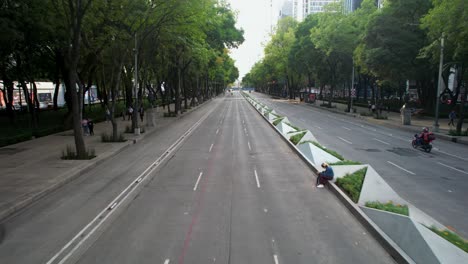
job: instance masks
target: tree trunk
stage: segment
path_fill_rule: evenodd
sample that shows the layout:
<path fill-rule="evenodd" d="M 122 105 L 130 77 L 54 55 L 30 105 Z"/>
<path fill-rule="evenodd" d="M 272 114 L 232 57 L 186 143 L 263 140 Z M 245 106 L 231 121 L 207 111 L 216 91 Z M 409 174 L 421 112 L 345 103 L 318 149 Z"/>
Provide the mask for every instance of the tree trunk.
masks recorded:
<path fill-rule="evenodd" d="M 77 70 L 80 52 L 80 39 L 82 22 L 85 10 L 82 6 L 82 0 L 76 0 L 76 5 L 70 4 L 71 20 L 71 26 L 70 30 L 72 34 L 70 44 L 68 48 L 67 57 L 68 69 L 69 89 L 71 97 L 74 137 L 75 141 L 76 153 L 78 159 L 82 159 L 87 158 L 87 154 L 81 125 L 82 115 L 81 116 L 80 98 L 83 92 L 82 86 L 79 86 L 78 92 L 76 92 L 76 86 L 78 78 L 77 74 Z"/>
<path fill-rule="evenodd" d="M 181 104 L 180 100 L 181 82 L 181 70 L 179 65 L 177 68 L 177 84 L 175 87 L 175 110 L 176 116 L 179 116 L 181 111 L 180 110 Z"/>
<path fill-rule="evenodd" d="M 4 68 L 2 67 L 1 71 L 1 75 L 3 82 L 4 87 L 3 92 L 3 97 L 5 102 L 7 115 L 9 119 L 11 125 L 15 125 L 15 113 L 13 110 L 13 100 L 14 84 L 13 82 L 7 75 Z"/>
<path fill-rule="evenodd" d="M 40 111 L 40 106 L 38 98 L 37 86 L 34 80 L 31 81 L 33 82 L 31 82 L 33 86 L 33 94 L 34 92 L 33 97 L 35 106 L 38 111 Z"/>

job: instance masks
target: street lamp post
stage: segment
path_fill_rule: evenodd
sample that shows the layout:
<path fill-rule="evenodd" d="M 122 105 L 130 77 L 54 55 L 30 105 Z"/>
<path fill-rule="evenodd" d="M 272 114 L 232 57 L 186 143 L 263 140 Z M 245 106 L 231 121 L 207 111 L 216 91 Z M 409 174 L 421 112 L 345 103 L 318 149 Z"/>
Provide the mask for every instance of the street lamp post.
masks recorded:
<path fill-rule="evenodd" d="M 435 118 L 434 120 L 433 131 L 435 132 L 439 132 L 439 121 L 438 123 L 439 117 L 439 98 L 440 92 L 442 85 L 442 77 L 444 54 L 444 39 L 445 37 L 443 32 L 442 34 L 441 41 L 440 54 L 439 71 L 438 78 L 438 82 L 436 96 Z"/>

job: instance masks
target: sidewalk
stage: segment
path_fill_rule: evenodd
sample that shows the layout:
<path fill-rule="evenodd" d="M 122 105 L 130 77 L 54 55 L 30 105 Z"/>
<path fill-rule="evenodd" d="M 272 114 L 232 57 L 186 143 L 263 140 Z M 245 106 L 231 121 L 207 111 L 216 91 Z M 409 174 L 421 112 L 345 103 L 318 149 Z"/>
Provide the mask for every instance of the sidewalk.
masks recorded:
<path fill-rule="evenodd" d="M 433 123 L 433 118 L 425 117 L 418 117 L 412 116 L 411 125 L 403 125 L 399 113 L 391 112 L 387 113 L 386 111 L 381 112 L 386 116 L 388 116 L 388 119 L 376 119 L 370 116 L 361 116 L 360 113 L 372 113 L 366 108 L 357 106 L 353 106 L 357 112 L 355 113 L 349 113 L 345 112 L 347 105 L 338 103 L 331 103 L 335 108 L 331 108 L 321 107 L 317 104 L 305 104 L 317 108 L 353 117 L 363 119 L 371 123 L 393 128 L 396 128 L 414 133 L 420 133 L 423 127 L 429 127 L 432 131 Z M 435 134 L 437 139 L 441 139 L 468 145 L 468 137 L 452 136 L 448 135 L 449 128 L 448 123 L 449 122 L 448 118 L 439 118 L 439 132 Z"/>
<path fill-rule="evenodd" d="M 73 130 L 66 131 L 0 148 L 0 167 L 2 171 L 0 178 L 0 222 L 28 205 L 83 174 L 104 161 L 143 139 L 148 135 L 178 119 L 164 118 L 163 113 L 168 111 L 159 106 L 155 112 L 155 127 L 146 127 L 146 117 L 141 125 L 145 127 L 145 132 L 138 136 L 131 134 L 123 134 L 127 141 L 120 143 L 102 143 L 100 134 L 105 132 L 111 135 L 112 127 L 111 122 L 102 122 L 94 125 L 94 136 L 85 136 L 86 148 L 94 149 L 97 157 L 90 160 L 64 160 L 60 158 L 67 145 L 74 146 Z M 117 118 L 119 132 L 124 132 L 127 125 L 131 125 L 131 121 L 123 121 L 121 117 Z M 201 106 L 193 108 L 188 113 Z"/>

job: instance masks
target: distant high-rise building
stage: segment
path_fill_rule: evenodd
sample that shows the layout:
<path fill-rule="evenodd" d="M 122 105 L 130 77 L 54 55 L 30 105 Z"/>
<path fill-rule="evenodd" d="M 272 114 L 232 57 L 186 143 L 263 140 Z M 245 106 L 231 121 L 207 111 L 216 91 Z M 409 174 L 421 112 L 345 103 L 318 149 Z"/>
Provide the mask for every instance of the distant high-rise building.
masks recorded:
<path fill-rule="evenodd" d="M 345 0 L 344 5 L 344 9 L 346 13 L 349 13 L 354 11 L 358 8 L 359 8 L 362 2 L 362 0 Z"/>
<path fill-rule="evenodd" d="M 305 5 L 304 10 L 306 15 L 322 12 L 324 11 L 324 7 L 329 4 L 336 2 L 340 2 L 340 0 L 304 0 Z"/>
<path fill-rule="evenodd" d="M 302 21 L 304 19 L 303 6 L 303 1 L 305 0 L 293 0 L 292 3 L 292 15 L 294 19 L 298 21 Z"/>
<path fill-rule="evenodd" d="M 293 0 L 292 5 L 292 17 L 298 21 L 301 21 L 310 14 L 322 12 L 324 11 L 324 7 L 329 4 L 332 3 L 342 1 L 340 0 Z"/>
<path fill-rule="evenodd" d="M 293 16 L 293 1 L 291 0 L 286 0 L 283 4 L 283 5 L 280 11 L 279 17 L 282 18 L 290 16 Z"/>

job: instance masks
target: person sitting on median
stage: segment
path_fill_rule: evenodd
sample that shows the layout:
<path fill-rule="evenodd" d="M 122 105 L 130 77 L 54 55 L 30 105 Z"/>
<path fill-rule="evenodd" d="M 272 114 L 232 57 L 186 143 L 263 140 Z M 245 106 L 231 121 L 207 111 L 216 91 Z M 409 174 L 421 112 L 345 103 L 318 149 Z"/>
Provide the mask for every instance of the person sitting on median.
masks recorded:
<path fill-rule="evenodd" d="M 321 167 L 325 169 L 325 170 L 319 173 L 317 179 L 316 187 L 319 188 L 323 188 L 324 186 L 324 184 L 333 179 L 334 175 L 333 169 L 326 163 L 322 163 L 321 166 Z"/>

